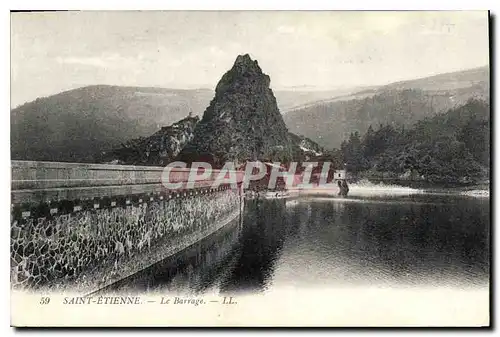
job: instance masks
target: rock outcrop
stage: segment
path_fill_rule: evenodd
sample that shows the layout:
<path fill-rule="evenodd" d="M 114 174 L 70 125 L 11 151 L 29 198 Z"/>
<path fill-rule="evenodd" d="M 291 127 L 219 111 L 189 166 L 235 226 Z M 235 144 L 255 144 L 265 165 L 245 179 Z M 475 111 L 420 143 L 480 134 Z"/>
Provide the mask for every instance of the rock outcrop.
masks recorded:
<path fill-rule="evenodd" d="M 297 135 L 290 132 L 289 136 L 294 146 L 297 146 L 301 152 L 310 157 L 320 156 L 324 154 L 324 148 L 317 144 L 317 143 L 306 137 Z"/>
<path fill-rule="evenodd" d="M 151 136 L 134 139 L 128 141 L 119 148 L 113 150 L 106 154 L 104 161 L 110 163 L 136 165 L 165 165 L 172 161 L 180 152 L 185 145 L 193 138 L 195 127 L 199 121 L 199 117 L 187 117 L 169 126 L 163 127 Z"/>
<path fill-rule="evenodd" d="M 151 136 L 133 139 L 106 154 L 104 162 L 120 164 L 141 165 L 165 165 L 174 160 L 189 162 L 196 161 L 205 161 L 219 167 L 223 166 L 225 162 L 232 161 L 237 164 L 253 160 L 288 162 L 292 160 L 305 160 L 322 154 L 323 150 L 319 145 L 307 138 L 289 133 L 278 108 L 276 100 L 271 89 L 269 76 L 263 73 L 257 62 L 253 60 L 247 55 L 239 55 L 230 70 L 224 74 L 217 86 L 215 96 L 205 111 L 201 120 L 197 117 L 188 117 L 160 130 Z"/>
<path fill-rule="evenodd" d="M 275 97 L 270 87 L 270 77 L 263 73 L 257 62 L 253 60 L 247 54 L 238 56 L 232 68 L 224 74 L 216 88 L 215 96 L 204 113 L 203 117 L 196 127 L 193 138 L 181 152 L 177 159 L 188 162 L 198 160 L 208 161 L 217 166 L 221 166 L 228 161 L 240 163 L 250 160 L 267 160 L 288 161 L 292 159 L 292 145 L 287 128 L 279 111 Z"/>

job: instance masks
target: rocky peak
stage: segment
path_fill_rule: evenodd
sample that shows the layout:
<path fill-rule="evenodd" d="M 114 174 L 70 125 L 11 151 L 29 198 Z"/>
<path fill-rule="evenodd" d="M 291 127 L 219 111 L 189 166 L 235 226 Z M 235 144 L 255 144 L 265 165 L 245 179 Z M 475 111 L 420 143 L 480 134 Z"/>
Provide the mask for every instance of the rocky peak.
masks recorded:
<path fill-rule="evenodd" d="M 243 55 L 238 55 L 233 66 L 233 71 L 237 69 L 238 69 L 242 72 L 254 70 L 258 72 L 262 72 L 258 64 L 257 60 L 252 60 L 249 55 L 250 54 L 245 54 Z"/>
<path fill-rule="evenodd" d="M 257 61 L 252 60 L 249 55 L 245 54 L 237 57 L 231 69 L 224 74 L 216 87 L 215 97 L 205 111 L 202 120 L 197 125 L 193 139 L 185 146 L 178 159 L 188 161 L 209 157 L 216 163 L 223 165 L 225 161 L 233 161 L 242 162 L 248 160 L 273 160 L 286 161 L 291 159 L 291 146 L 287 128 L 278 109 L 275 97 L 269 86 L 270 80 L 269 76 L 263 73 Z"/>
<path fill-rule="evenodd" d="M 245 91 L 255 93 L 257 88 L 263 90 L 269 89 L 270 81 L 269 76 L 263 73 L 257 61 L 252 60 L 248 54 L 243 55 L 239 55 L 236 60 L 232 68 L 227 72 L 223 76 L 216 87 L 216 98 L 220 98 L 224 95 L 234 93 L 240 91 Z"/>

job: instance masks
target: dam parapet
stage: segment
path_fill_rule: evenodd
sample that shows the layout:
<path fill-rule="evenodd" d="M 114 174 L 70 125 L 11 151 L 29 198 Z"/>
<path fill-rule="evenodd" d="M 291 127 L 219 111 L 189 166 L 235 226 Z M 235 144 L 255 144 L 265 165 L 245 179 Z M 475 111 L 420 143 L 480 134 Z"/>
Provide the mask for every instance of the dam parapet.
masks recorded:
<path fill-rule="evenodd" d="M 194 188 L 182 190 L 166 190 L 161 183 L 161 174 L 164 168 L 92 164 L 22 162 L 12 162 L 11 257 L 11 283 L 13 288 L 32 289 L 64 289 L 84 291 L 94 291 L 118 281 L 184 249 L 216 231 L 240 215 L 243 203 L 241 189 L 233 189 L 229 184 L 211 188 L 210 179 L 197 183 Z M 186 176 L 186 169 L 178 169 L 178 177 Z"/>

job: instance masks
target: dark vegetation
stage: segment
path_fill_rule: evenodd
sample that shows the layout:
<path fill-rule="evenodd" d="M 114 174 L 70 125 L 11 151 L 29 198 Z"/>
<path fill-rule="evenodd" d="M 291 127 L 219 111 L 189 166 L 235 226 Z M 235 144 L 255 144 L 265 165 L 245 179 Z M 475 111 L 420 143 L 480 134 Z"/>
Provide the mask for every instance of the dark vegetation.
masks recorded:
<path fill-rule="evenodd" d="M 431 182 L 458 183 L 472 183 L 489 179 L 490 151 L 490 112 L 488 102 L 481 100 L 471 99 L 464 105 L 451 109 L 444 113 L 418 121 L 415 125 L 409 128 L 395 124 L 380 124 L 375 130 L 371 125 L 363 136 L 356 132 L 351 133 L 348 139 L 342 143 L 341 150 L 349 172 L 358 177 L 411 180 L 423 180 Z"/>

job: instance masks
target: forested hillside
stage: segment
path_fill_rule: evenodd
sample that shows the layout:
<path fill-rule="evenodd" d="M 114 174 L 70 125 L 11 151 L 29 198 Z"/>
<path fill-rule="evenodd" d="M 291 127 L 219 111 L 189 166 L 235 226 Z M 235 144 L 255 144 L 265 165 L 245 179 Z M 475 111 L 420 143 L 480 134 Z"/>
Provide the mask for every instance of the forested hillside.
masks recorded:
<path fill-rule="evenodd" d="M 465 104 L 441 114 L 418 121 L 413 127 L 409 128 L 384 124 L 369 127 L 367 132 L 361 136 L 359 132 L 351 133 L 348 140 L 344 141 L 341 146 L 341 150 L 348 169 L 354 175 L 359 177 L 408 179 L 413 180 L 423 180 L 431 182 L 463 183 L 480 181 L 489 178 L 490 151 L 490 114 L 489 105 L 486 101 L 471 99 Z"/>
<path fill-rule="evenodd" d="M 488 67 L 484 67 L 464 71 L 439 75 L 426 78 L 396 83 L 357 93 L 357 94 L 330 101 L 324 101 L 284 113 L 284 119 L 290 131 L 307 137 L 327 148 L 339 147 L 342 141 L 348 137 L 351 132 L 365 133 L 370 125 L 389 124 L 411 126 L 417 121 L 434 115 L 464 104 L 471 98 L 489 100 L 489 71 Z"/>

